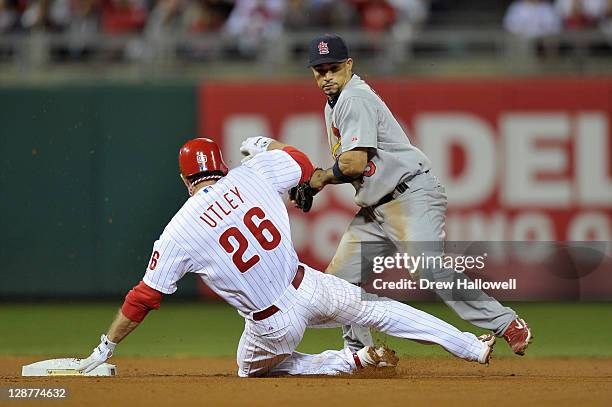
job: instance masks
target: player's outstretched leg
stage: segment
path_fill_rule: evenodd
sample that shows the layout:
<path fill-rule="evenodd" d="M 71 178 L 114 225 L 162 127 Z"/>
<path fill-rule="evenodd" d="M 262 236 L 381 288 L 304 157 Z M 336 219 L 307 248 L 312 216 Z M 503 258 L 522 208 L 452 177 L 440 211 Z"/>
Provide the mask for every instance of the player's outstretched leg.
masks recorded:
<path fill-rule="evenodd" d="M 445 223 L 447 207 L 447 198 L 444 188 L 432 173 L 414 178 L 412 193 L 401 196 L 390 204 L 376 209 L 386 221 L 380 225 L 390 242 L 394 242 L 402 252 L 407 248 L 402 246 L 408 241 L 415 254 L 432 249 L 437 252 L 433 255 L 443 255 L 445 236 Z M 531 331 L 524 320 L 520 319 L 512 309 L 504 306 L 481 290 L 468 290 L 464 292 L 453 290 L 433 290 L 458 316 L 478 327 L 489 330 L 497 336 L 503 336 L 516 354 L 523 355 L 533 336 Z M 427 280 L 439 282 L 462 280 L 470 280 L 467 276 L 452 269 L 423 270 L 419 277 Z M 397 213 L 406 214 L 399 219 Z"/>
<path fill-rule="evenodd" d="M 456 356 L 469 361 L 477 361 L 481 363 L 488 363 L 496 337 L 490 334 L 478 337 L 468 332 L 462 332 L 453 326 L 438 318 L 405 304 L 388 299 L 379 299 L 372 301 L 363 301 L 361 309 L 350 317 L 355 318 L 352 322 L 373 328 L 390 335 L 403 338 L 416 340 L 421 342 L 438 344 L 451 353 Z"/>
<path fill-rule="evenodd" d="M 315 289 L 319 314 L 329 316 L 335 321 L 342 324 L 355 324 L 376 329 L 390 335 L 422 342 L 438 344 L 457 357 L 471 361 L 477 361 L 481 363 L 488 363 L 495 340 L 494 336 L 489 335 L 479 338 L 469 332 L 462 332 L 453 326 L 429 314 L 402 303 L 370 294 L 351 284 L 334 276 L 319 273 L 309 268 L 307 272 L 316 278 L 319 283 Z"/>

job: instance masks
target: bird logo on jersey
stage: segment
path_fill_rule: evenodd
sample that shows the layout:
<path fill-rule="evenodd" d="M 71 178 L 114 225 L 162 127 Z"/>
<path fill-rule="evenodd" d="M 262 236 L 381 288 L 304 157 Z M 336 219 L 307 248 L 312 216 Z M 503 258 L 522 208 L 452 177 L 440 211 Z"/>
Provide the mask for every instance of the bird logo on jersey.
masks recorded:
<path fill-rule="evenodd" d="M 339 139 L 336 144 L 332 146 L 331 152 L 335 160 L 336 159 L 337 159 L 339 155 L 337 151 L 341 149 L 341 139 Z"/>
<path fill-rule="evenodd" d="M 336 128 L 332 123 L 331 129 L 333 136 L 335 136 L 337 140 L 335 144 L 331 146 L 331 152 L 334 159 L 338 158 L 337 157 L 337 153 L 341 146 L 342 142 L 340 133 L 338 128 Z M 331 141 L 330 139 L 330 143 L 331 145 Z"/>
<path fill-rule="evenodd" d="M 200 172 L 207 171 L 207 167 L 206 165 L 207 161 L 207 157 L 203 152 L 199 151 L 196 154 L 196 159 L 199 166 L 199 168 Z"/>
<path fill-rule="evenodd" d="M 318 45 L 318 50 L 320 55 L 324 55 L 329 54 L 330 50 L 329 52 L 328 44 L 327 42 L 321 41 Z"/>

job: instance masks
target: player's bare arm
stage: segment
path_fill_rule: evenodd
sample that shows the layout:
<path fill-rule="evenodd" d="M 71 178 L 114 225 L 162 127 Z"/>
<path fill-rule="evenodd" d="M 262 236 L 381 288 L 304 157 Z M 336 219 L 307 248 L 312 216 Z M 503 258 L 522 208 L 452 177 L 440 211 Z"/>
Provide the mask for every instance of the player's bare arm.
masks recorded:
<path fill-rule="evenodd" d="M 353 181 L 359 179 L 365 170 L 368 162 L 368 148 L 356 148 L 342 153 L 333 167 L 325 170 L 316 170 L 310 180 L 311 187 L 319 190 L 328 184 L 339 184 Z"/>
<path fill-rule="evenodd" d="M 127 336 L 140 324 L 140 322 L 131 320 L 123 314 L 122 310 L 119 309 L 112 323 L 108 330 L 107 334 L 103 334 L 100 339 L 101 341 L 97 348 L 96 346 L 90 356 L 80 361 L 77 370 L 87 373 L 93 370 L 111 357 L 118 343 L 122 341 Z"/>
<path fill-rule="evenodd" d="M 114 320 L 111 324 L 106 335 L 108 339 L 114 343 L 119 343 L 134 330 L 139 326 L 140 322 L 133 321 L 128 318 L 123 314 L 121 310 L 118 310 Z"/>
<path fill-rule="evenodd" d="M 337 184 L 350 182 L 360 179 L 367 166 L 368 160 L 368 149 L 358 147 L 341 154 L 334 166 L 326 170 L 320 169 L 316 169 L 309 178 L 305 178 L 300 182 L 307 181 L 306 186 L 302 185 L 300 186 L 306 190 L 301 190 L 294 188 L 289 192 L 289 202 L 307 213 L 310 209 L 314 195 L 327 184 Z M 286 151 L 291 154 L 298 162 L 303 161 L 308 161 L 308 166 L 311 166 L 310 162 L 305 155 L 290 145 L 282 143 L 270 138 L 260 136 L 248 138 L 243 142 L 240 150 L 245 157 L 244 161 L 261 152 L 281 149 Z M 300 160 L 299 155 L 303 156 Z M 298 152 L 298 156 L 294 156 Z"/>
<path fill-rule="evenodd" d="M 137 328 L 151 310 L 159 308 L 162 296 L 162 293 L 150 287 L 142 281 L 127 293 L 124 302 L 114 319 L 106 334 L 102 334 L 100 344 L 96 347 L 88 358 L 81 360 L 77 370 L 87 373 L 91 371 L 106 361 L 112 356 L 116 346 L 135 329 Z"/>

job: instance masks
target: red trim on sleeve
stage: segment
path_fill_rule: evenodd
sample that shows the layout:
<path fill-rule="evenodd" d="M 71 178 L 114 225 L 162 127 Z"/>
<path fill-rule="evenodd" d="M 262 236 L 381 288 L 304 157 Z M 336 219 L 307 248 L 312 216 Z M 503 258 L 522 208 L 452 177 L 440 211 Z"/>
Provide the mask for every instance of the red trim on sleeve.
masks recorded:
<path fill-rule="evenodd" d="M 124 316 L 134 322 L 142 322 L 150 310 L 159 308 L 161 303 L 162 293 L 148 286 L 141 280 L 140 283 L 127 293 L 121 310 Z"/>
<path fill-rule="evenodd" d="M 314 170 L 312 163 L 309 159 L 304 153 L 292 146 L 286 146 L 282 150 L 288 153 L 296 162 L 300 166 L 302 173 L 301 177 L 299 182 L 301 183 L 310 179 Z"/>

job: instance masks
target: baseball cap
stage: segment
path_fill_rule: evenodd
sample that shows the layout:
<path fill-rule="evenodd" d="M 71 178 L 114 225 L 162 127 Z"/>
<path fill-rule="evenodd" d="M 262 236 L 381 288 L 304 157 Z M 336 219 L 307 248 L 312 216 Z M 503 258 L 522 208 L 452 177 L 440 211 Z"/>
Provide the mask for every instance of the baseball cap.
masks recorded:
<path fill-rule="evenodd" d="M 309 67 L 315 66 L 320 64 L 329 63 L 334 63 L 343 61 L 349 58 L 348 47 L 342 38 L 334 34 L 325 34 L 312 40 L 309 47 Z"/>

